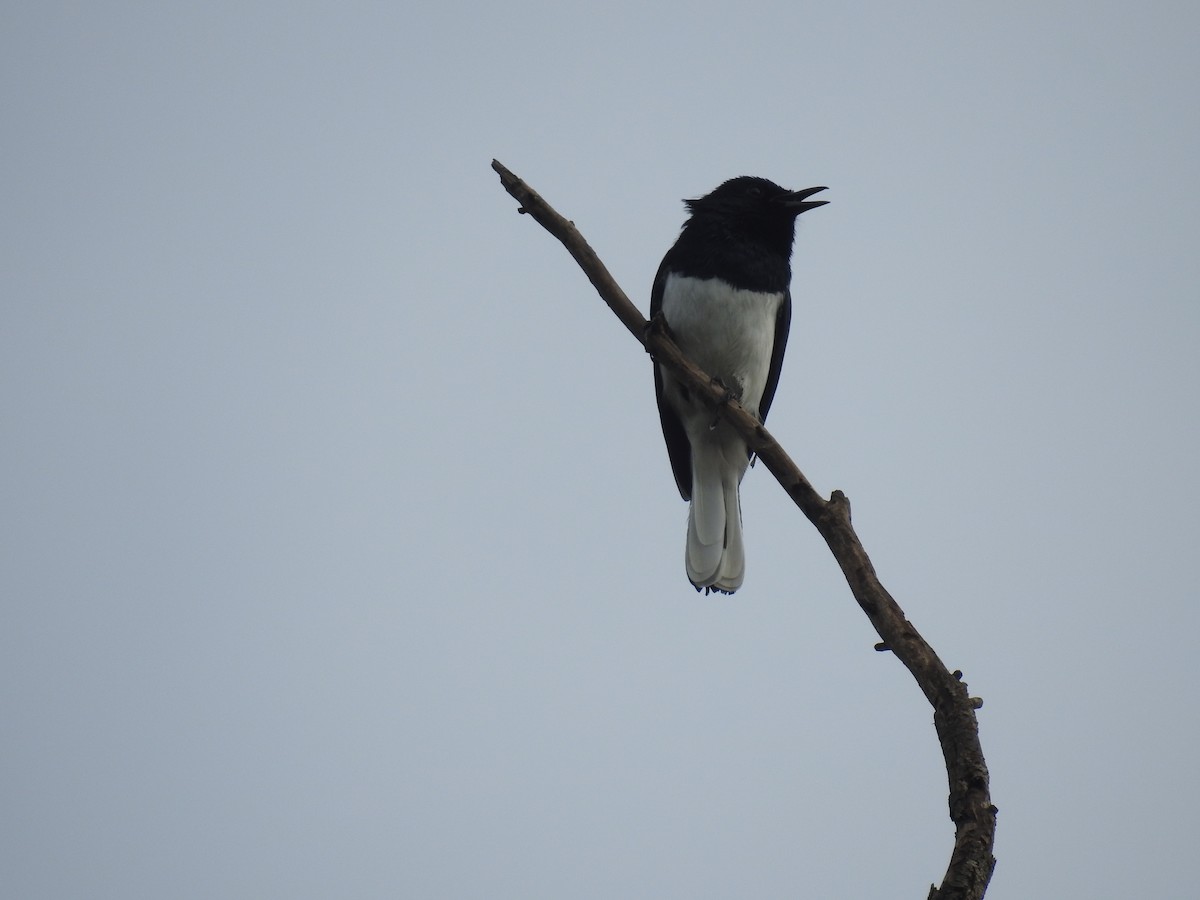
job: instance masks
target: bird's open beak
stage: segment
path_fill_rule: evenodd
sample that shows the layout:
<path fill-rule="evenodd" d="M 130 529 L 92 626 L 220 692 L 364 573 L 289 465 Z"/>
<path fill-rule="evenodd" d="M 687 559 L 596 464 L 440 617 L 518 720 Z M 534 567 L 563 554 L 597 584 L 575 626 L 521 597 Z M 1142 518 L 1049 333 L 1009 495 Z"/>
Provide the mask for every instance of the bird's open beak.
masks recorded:
<path fill-rule="evenodd" d="M 822 200 L 811 201 L 806 199 L 819 192 L 826 190 L 826 186 L 817 186 L 798 191 L 789 192 L 779 198 L 779 202 L 798 215 L 811 209 L 827 204 L 830 201 Z"/>

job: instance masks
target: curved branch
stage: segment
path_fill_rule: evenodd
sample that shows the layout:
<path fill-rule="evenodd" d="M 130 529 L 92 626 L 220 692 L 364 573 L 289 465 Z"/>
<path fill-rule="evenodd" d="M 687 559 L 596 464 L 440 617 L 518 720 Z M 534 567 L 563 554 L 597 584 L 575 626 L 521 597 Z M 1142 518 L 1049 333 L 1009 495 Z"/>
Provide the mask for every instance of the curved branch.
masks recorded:
<path fill-rule="evenodd" d="M 750 447 L 822 535 L 842 570 L 856 600 L 883 641 L 876 649 L 892 651 L 909 670 L 934 710 L 934 722 L 946 764 L 949 786 L 949 813 L 956 826 L 955 846 L 941 886 L 931 886 L 928 900 L 978 900 L 983 897 L 996 861 L 992 855 L 997 811 L 989 797 L 989 778 L 979 739 L 975 711 L 983 702 L 970 696 L 960 671 L 950 672 L 880 582 L 870 560 L 852 526 L 849 501 L 841 491 L 834 491 L 829 501 L 821 497 L 770 433 L 749 413 L 693 363 L 684 357 L 658 318 L 650 324 L 634 306 L 575 227 L 504 166 L 494 159 L 492 165 L 506 190 L 520 203 L 520 212 L 529 214 L 568 249 L 612 311 L 651 354 L 715 406 L 724 404 L 721 415 L 743 435 Z"/>

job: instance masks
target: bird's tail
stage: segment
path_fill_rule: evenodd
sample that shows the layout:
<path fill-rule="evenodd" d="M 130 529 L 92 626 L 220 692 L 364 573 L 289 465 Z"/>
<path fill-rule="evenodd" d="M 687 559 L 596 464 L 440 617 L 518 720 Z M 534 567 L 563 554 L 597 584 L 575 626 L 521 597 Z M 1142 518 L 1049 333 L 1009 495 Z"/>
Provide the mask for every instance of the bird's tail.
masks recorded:
<path fill-rule="evenodd" d="M 744 446 L 705 445 L 693 441 L 693 479 L 685 558 L 686 571 L 690 581 L 697 587 L 732 593 L 741 586 L 744 576 L 745 562 L 740 509 L 739 484 L 747 466 Z"/>

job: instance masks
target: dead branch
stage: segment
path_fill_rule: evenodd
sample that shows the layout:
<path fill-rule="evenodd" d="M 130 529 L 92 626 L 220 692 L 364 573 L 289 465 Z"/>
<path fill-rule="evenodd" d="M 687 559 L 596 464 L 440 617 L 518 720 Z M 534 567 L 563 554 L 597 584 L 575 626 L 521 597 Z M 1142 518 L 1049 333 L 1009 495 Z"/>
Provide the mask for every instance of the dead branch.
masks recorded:
<path fill-rule="evenodd" d="M 911 673 L 934 710 L 934 721 L 948 773 L 950 816 L 956 827 L 955 845 L 941 886 L 931 886 L 927 900 L 981 900 L 996 862 L 992 854 L 997 812 L 989 797 L 989 778 L 979 739 L 975 710 L 982 702 L 970 696 L 960 671 L 950 672 L 881 583 L 852 526 L 849 499 L 840 491 L 834 491 L 829 501 L 820 496 L 771 434 L 704 372 L 683 356 L 660 321 L 649 323 L 635 307 L 576 228 L 498 161 L 491 162 L 507 192 L 521 205 L 519 211 L 530 215 L 566 247 L 613 312 L 656 360 L 672 369 L 695 393 L 706 397 L 715 406 L 723 404 L 721 415 L 743 435 L 750 447 L 822 535 L 842 570 L 855 599 L 883 641 L 875 649 L 892 651 Z"/>

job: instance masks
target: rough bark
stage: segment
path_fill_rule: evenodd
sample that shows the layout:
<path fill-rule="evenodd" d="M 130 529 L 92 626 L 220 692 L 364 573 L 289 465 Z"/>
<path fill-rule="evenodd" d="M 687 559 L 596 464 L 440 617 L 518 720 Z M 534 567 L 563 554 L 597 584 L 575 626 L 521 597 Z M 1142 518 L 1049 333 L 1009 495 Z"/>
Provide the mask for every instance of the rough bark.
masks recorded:
<path fill-rule="evenodd" d="M 983 702 L 970 696 L 960 671 L 950 672 L 883 586 L 852 525 L 848 498 L 838 490 L 827 500 L 821 497 L 770 433 L 710 377 L 682 355 L 660 318 L 649 323 L 632 303 L 576 228 L 501 163 L 491 162 L 505 189 L 520 203 L 520 212 L 529 214 L 567 248 L 610 308 L 653 357 L 687 381 L 696 394 L 705 396 L 746 439 L 754 452 L 821 534 L 841 568 L 852 593 L 882 640 L 875 649 L 893 652 L 907 668 L 934 709 L 934 723 L 943 752 L 949 782 L 949 812 L 956 829 L 955 845 L 941 886 L 931 886 L 928 900 L 978 900 L 984 895 L 996 861 L 992 855 L 997 811 L 989 797 L 989 777 L 980 743 L 975 711 Z"/>

